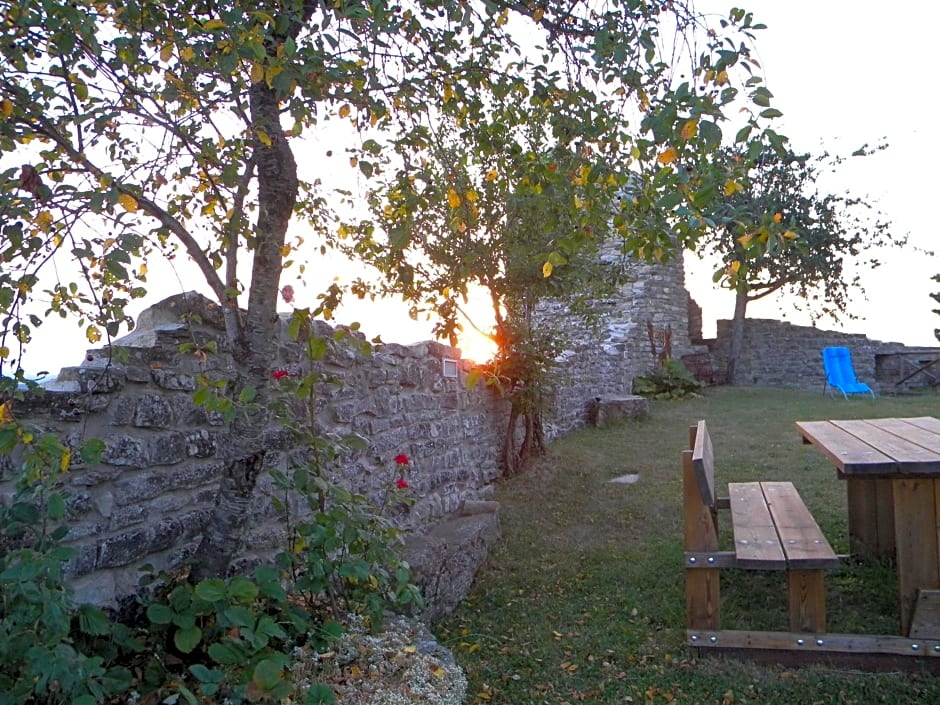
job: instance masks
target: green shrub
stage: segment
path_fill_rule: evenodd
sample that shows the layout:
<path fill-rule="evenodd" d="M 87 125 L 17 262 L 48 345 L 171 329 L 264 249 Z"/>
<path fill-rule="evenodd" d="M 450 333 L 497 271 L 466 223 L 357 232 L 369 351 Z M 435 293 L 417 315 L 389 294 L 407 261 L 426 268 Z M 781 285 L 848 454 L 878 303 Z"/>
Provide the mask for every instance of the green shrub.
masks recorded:
<path fill-rule="evenodd" d="M 633 393 L 655 399 L 682 399 L 696 396 L 704 385 L 692 375 L 681 361 L 667 358 L 663 360 L 661 366 L 653 370 L 645 376 L 635 377 L 633 384 Z"/>

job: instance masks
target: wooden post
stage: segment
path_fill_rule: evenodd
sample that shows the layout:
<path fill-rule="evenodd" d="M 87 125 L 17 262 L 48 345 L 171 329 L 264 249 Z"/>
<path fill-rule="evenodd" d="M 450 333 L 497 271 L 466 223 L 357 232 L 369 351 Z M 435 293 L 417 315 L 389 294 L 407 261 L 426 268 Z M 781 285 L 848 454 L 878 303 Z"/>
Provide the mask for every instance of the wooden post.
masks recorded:
<path fill-rule="evenodd" d="M 709 552 L 718 550 L 718 538 L 710 507 L 706 506 L 702 500 L 692 463 L 692 450 L 686 450 L 682 455 L 684 482 L 684 505 L 685 550 L 689 552 Z M 685 572 L 686 584 L 687 627 L 691 629 L 701 629 L 716 630 L 720 629 L 720 595 L 719 570 L 714 568 L 687 568 Z"/>
<path fill-rule="evenodd" d="M 809 632 L 818 634 L 826 632 L 825 595 L 825 579 L 823 570 L 788 570 L 789 627 L 791 632 Z"/>
<path fill-rule="evenodd" d="M 938 481 L 932 479 L 913 478 L 895 480 L 893 489 L 897 547 L 897 568 L 899 585 L 901 634 L 908 634 L 911 627 L 911 621 L 919 589 L 931 590 L 940 588 L 940 542 L 938 538 L 938 513 L 936 492 Z"/>

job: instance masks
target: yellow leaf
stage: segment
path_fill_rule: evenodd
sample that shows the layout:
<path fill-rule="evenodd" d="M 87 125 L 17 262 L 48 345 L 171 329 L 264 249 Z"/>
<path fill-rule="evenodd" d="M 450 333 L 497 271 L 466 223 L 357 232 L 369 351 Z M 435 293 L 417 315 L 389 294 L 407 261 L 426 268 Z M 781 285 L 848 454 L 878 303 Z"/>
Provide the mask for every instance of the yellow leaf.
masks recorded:
<path fill-rule="evenodd" d="M 211 31 L 217 29 L 221 29 L 226 27 L 226 24 L 222 21 L 218 19 L 213 19 L 208 21 L 203 25 L 203 29 L 207 31 Z"/>
<path fill-rule="evenodd" d="M 0 112 L 3 118 L 8 118 L 12 115 L 14 107 L 11 101 L 5 99 L 0 102 Z"/>
<path fill-rule="evenodd" d="M 547 278 L 551 276 L 553 270 L 553 266 L 551 262 L 547 261 L 543 264 L 542 271 L 543 278 Z"/>
<path fill-rule="evenodd" d="M 12 414 L 12 400 L 8 400 L 0 405 L 0 424 L 4 424 L 12 422 L 14 418 Z"/>
<path fill-rule="evenodd" d="M 183 62 L 187 62 L 192 60 L 195 56 L 195 52 L 192 47 L 187 46 L 180 50 L 180 57 Z"/>
<path fill-rule="evenodd" d="M 360 667 L 353 663 L 350 667 L 350 675 L 354 678 L 358 678 L 362 676 L 362 671 Z"/>
<path fill-rule="evenodd" d="M 341 224 L 338 229 L 337 234 L 340 239 L 346 239 L 349 234 L 349 230 L 345 224 Z"/>
<path fill-rule="evenodd" d="M 479 198 L 478 194 L 472 189 L 470 189 L 465 192 L 464 196 L 467 201 L 471 203 L 476 202 Z"/>
<path fill-rule="evenodd" d="M 723 70 L 717 74 L 716 79 L 716 83 L 719 85 L 723 85 L 728 82 L 728 75 L 727 71 Z"/>
<path fill-rule="evenodd" d="M 143 277 L 147 275 L 148 269 L 146 263 L 142 263 L 139 268 L 138 275 L 138 276 Z"/>
<path fill-rule="evenodd" d="M 492 169 L 487 172 L 485 177 L 486 181 L 491 182 L 498 178 L 498 173 L 496 169 Z"/>
<path fill-rule="evenodd" d="M 783 233 L 783 237 L 786 239 L 795 239 L 797 236 L 795 232 L 788 230 Z"/>
<path fill-rule="evenodd" d="M 534 21 L 539 22 L 543 18 L 544 14 L 544 9 L 540 7 L 535 9 L 532 16 Z"/>
<path fill-rule="evenodd" d="M 458 208 L 461 204 L 461 199 L 459 195 L 455 189 L 451 188 L 448 192 L 447 196 L 448 202 L 451 208 Z"/>
<path fill-rule="evenodd" d="M 774 214 L 773 218 L 773 222 L 776 223 L 780 223 L 782 220 L 782 214 L 778 212 Z"/>
<path fill-rule="evenodd" d="M 675 161 L 679 157 L 677 152 L 674 148 L 670 147 L 662 152 L 657 158 L 658 162 L 663 165 L 667 165 Z"/>
<path fill-rule="evenodd" d="M 97 327 L 93 325 L 89 325 L 86 329 L 86 337 L 90 343 L 97 343 L 101 338 L 100 332 Z"/>
<path fill-rule="evenodd" d="M 698 131 L 698 117 L 687 121 L 683 126 L 680 133 L 681 139 L 688 140 L 694 137 Z"/>
<path fill-rule="evenodd" d="M 413 654 L 417 652 L 417 647 L 413 645 L 409 645 L 404 648 L 404 652 L 409 654 Z"/>
<path fill-rule="evenodd" d="M 730 268 L 731 272 L 735 273 L 739 271 L 741 264 L 739 261 L 735 261 L 730 264 Z"/>
<path fill-rule="evenodd" d="M 739 191 L 743 190 L 743 187 L 737 182 L 732 179 L 729 179 L 725 182 L 723 191 L 725 196 L 730 196 Z"/>
<path fill-rule="evenodd" d="M 437 664 L 429 664 L 429 670 L 432 675 L 439 678 L 443 677 L 446 673 L 444 668 Z"/>
<path fill-rule="evenodd" d="M 53 216 L 49 211 L 44 210 L 36 215 L 35 221 L 36 225 L 44 232 L 48 230 L 53 221 Z"/>
<path fill-rule="evenodd" d="M 453 87 L 449 84 L 445 84 L 443 91 L 443 99 L 444 103 L 449 102 L 453 98 L 454 94 Z"/>
<path fill-rule="evenodd" d="M 272 146 L 272 142 L 270 138 L 264 130 L 258 129 L 256 133 L 259 140 L 263 145 L 269 148 Z"/>
<path fill-rule="evenodd" d="M 351 112 L 351 107 L 349 104 L 345 104 L 339 108 L 339 118 L 345 118 L 349 116 Z"/>
<path fill-rule="evenodd" d="M 269 66 L 265 69 L 264 76 L 265 83 L 270 87 L 272 87 L 272 83 L 274 78 L 283 71 L 283 66 L 272 65 L 274 66 Z"/>
<path fill-rule="evenodd" d="M 748 233 L 736 239 L 744 248 L 748 248 L 753 238 L 753 233 Z"/>
<path fill-rule="evenodd" d="M 173 52 L 173 48 L 174 48 L 172 44 L 165 44 L 161 49 L 159 57 L 161 61 L 165 63 L 169 61 L 172 57 Z"/>
<path fill-rule="evenodd" d="M 10 351 L 8 347 L 6 346 L 0 346 L 0 359 L 6 359 L 9 357 Z"/>
<path fill-rule="evenodd" d="M 70 462 L 71 454 L 71 450 L 66 450 L 60 458 L 59 466 L 62 473 L 67 472 Z"/>
<path fill-rule="evenodd" d="M 128 212 L 135 213 L 138 209 L 138 201 L 131 195 L 123 192 L 118 198 L 118 203 Z"/>
<path fill-rule="evenodd" d="M 575 197 L 574 195 L 574 202 L 576 209 L 581 209 L 583 208 L 585 203 L 583 199 L 576 195 Z"/>
<path fill-rule="evenodd" d="M 262 64 L 258 62 L 252 62 L 251 67 L 250 80 L 252 84 L 259 83 L 264 80 L 264 68 Z"/>
<path fill-rule="evenodd" d="M 290 245 L 285 245 L 280 248 L 279 254 L 283 258 L 287 257 L 291 254 L 292 249 Z"/>

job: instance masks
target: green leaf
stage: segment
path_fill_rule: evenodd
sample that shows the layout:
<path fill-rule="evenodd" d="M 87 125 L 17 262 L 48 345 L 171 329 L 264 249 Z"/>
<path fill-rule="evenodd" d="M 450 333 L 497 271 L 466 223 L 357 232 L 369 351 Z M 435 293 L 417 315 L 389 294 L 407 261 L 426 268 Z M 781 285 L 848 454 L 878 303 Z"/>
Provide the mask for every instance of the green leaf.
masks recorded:
<path fill-rule="evenodd" d="M 254 670 L 252 678 L 252 682 L 262 690 L 269 691 L 273 689 L 280 683 L 283 670 L 280 665 L 269 659 L 264 659 L 258 663 Z"/>
<path fill-rule="evenodd" d="M 253 612 L 241 606 L 233 606 L 223 610 L 222 615 L 230 626 L 248 627 L 253 625 L 255 621 L 255 616 Z"/>
<path fill-rule="evenodd" d="M 47 503 L 47 510 L 49 518 L 55 521 L 62 519 L 65 515 L 66 511 L 66 504 L 63 495 L 59 493 L 55 493 L 50 496 Z"/>
<path fill-rule="evenodd" d="M 189 653 L 194 650 L 201 640 L 202 636 L 202 630 L 197 626 L 194 625 L 184 629 L 178 629 L 174 635 L 174 645 L 183 653 Z"/>
<path fill-rule="evenodd" d="M 705 144 L 707 150 L 714 150 L 720 146 L 722 138 L 722 134 L 721 130 L 715 122 L 702 120 L 699 124 L 699 133 Z"/>
<path fill-rule="evenodd" d="M 103 636 L 109 634 L 111 630 L 111 624 L 106 613 L 101 609 L 88 605 L 84 605 L 79 608 L 79 627 L 82 633 L 94 636 Z"/>
<path fill-rule="evenodd" d="M 247 654 L 231 642 L 226 642 L 222 643 L 213 643 L 208 648 L 208 655 L 215 661 L 221 665 L 240 665 L 246 660 Z"/>
<path fill-rule="evenodd" d="M 257 586 L 251 581 L 245 578 L 235 577 L 231 582 L 228 588 L 228 595 L 234 599 L 245 602 L 249 602 L 257 598 L 259 591 Z"/>
<path fill-rule="evenodd" d="M 219 578 L 210 578 L 202 581 L 197 585 L 194 591 L 197 597 L 207 602 L 217 602 L 226 599 L 227 591 L 225 581 Z"/>
<path fill-rule="evenodd" d="M 194 664 L 189 667 L 189 670 L 197 680 L 204 684 L 218 684 L 225 680 L 225 674 L 221 671 L 217 669 L 210 669 L 202 664 Z"/>
<path fill-rule="evenodd" d="M 106 446 L 103 440 L 95 438 L 87 441 L 80 447 L 79 454 L 83 462 L 90 464 L 95 464 L 100 463 L 106 448 Z"/>
<path fill-rule="evenodd" d="M 146 614 L 151 623 L 159 625 L 167 625 L 172 623 L 175 613 L 168 605 L 157 603 L 153 603 L 147 607 Z"/>
<path fill-rule="evenodd" d="M 760 116 L 768 119 L 781 117 L 784 114 L 780 110 L 773 108 L 767 108 L 760 113 Z"/>
<path fill-rule="evenodd" d="M 244 404 L 249 403 L 254 400 L 257 394 L 257 390 L 253 387 L 246 387 L 240 392 L 239 397 L 239 402 Z"/>
<path fill-rule="evenodd" d="M 335 694 L 331 688 L 327 685 L 318 683 L 313 685 L 308 689 L 306 694 L 305 705 L 332 705 L 337 702 Z"/>

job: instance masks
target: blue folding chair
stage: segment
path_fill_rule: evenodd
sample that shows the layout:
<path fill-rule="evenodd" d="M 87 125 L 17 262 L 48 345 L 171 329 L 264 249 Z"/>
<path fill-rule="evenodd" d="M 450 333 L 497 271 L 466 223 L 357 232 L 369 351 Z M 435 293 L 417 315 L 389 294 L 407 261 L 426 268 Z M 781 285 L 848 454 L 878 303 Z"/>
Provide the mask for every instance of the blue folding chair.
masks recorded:
<path fill-rule="evenodd" d="M 828 347 L 823 349 L 822 354 L 826 379 L 824 391 L 828 388 L 831 397 L 834 390 L 839 390 L 845 399 L 852 394 L 869 394 L 873 399 L 877 397 L 868 385 L 857 380 L 854 370 L 849 349 L 845 347 Z"/>

